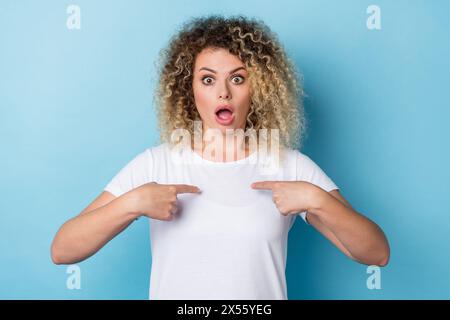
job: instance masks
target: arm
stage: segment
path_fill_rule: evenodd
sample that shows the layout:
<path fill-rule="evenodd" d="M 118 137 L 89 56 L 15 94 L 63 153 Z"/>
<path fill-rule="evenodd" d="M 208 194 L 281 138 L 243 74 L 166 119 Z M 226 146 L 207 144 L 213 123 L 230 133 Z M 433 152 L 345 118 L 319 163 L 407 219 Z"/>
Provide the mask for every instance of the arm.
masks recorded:
<path fill-rule="evenodd" d="M 372 221 L 355 211 L 339 192 L 335 190 L 328 192 L 316 185 L 305 181 L 261 181 L 252 183 L 251 187 L 255 189 L 272 190 L 272 199 L 282 215 L 297 214 L 304 211 L 308 212 L 308 222 L 350 258 L 363 264 L 384 266 L 389 262 L 390 251 L 388 242 L 382 230 Z"/>
<path fill-rule="evenodd" d="M 338 190 L 333 190 L 328 192 L 314 185 L 312 196 L 312 205 L 308 212 L 308 222 L 312 225 L 351 259 L 367 265 L 374 265 L 385 266 L 389 262 L 390 250 L 388 242 L 382 230 L 372 221 L 355 211 Z"/>
<path fill-rule="evenodd" d="M 137 218 L 144 215 L 150 218 L 166 221 L 170 221 L 177 210 L 177 193 L 200 193 L 199 187 L 182 184 L 171 185 L 152 183 L 146 183 L 123 194 L 117 198 L 109 192 L 102 192 L 100 196 L 79 215 L 65 223 L 56 234 L 51 247 L 51 254 L 54 264 L 72 264 L 86 259 L 95 253 L 114 237 L 125 229 Z"/>
<path fill-rule="evenodd" d="M 117 198 L 109 192 L 104 191 L 85 209 L 77 216 L 64 223 L 56 234 L 51 247 L 51 255 L 52 259 L 55 264 L 73 264 L 84 260 L 91 256 L 104 246 L 108 242 L 118 234 L 128 227 L 139 215 L 130 210 L 130 193 L 126 193 Z"/>

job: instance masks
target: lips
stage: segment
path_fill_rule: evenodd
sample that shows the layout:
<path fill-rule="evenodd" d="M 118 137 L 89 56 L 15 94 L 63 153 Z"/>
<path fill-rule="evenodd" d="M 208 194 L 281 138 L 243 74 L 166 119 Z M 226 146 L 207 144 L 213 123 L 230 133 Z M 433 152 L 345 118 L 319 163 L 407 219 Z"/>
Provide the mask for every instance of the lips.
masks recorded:
<path fill-rule="evenodd" d="M 227 110 L 231 112 L 232 113 L 234 112 L 234 108 L 230 105 L 221 105 L 217 106 L 215 110 L 215 114 L 216 114 L 221 110 Z"/>
<path fill-rule="evenodd" d="M 234 109 L 232 106 L 228 105 L 219 105 L 215 110 L 216 120 L 219 124 L 223 125 L 227 125 L 231 124 L 234 120 Z"/>

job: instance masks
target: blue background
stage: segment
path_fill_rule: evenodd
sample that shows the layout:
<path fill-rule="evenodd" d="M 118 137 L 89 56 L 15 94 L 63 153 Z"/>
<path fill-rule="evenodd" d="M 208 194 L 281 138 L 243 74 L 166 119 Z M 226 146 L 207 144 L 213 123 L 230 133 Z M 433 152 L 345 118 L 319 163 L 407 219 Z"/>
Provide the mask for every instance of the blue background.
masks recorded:
<path fill-rule="evenodd" d="M 0 299 L 147 299 L 151 263 L 148 220 L 141 218 L 89 259 L 78 264 L 81 269 L 81 290 L 70 290 L 66 288 L 67 266 L 53 264 L 50 258 L 51 241 L 59 227 L 86 207 L 121 168 L 142 150 L 157 143 L 157 122 L 152 106 L 157 54 L 180 24 L 190 17 L 209 13 L 242 14 L 263 19 L 278 35 L 304 77 L 309 130 L 304 150 L 334 180 L 354 208 L 379 224 L 388 236 L 391 247 L 390 264 L 381 269 L 381 290 L 368 290 L 366 267 L 347 258 L 313 228 L 298 220 L 290 232 L 287 274 L 289 299 L 450 299 L 450 211 L 449 128 L 450 112 L 448 95 L 450 75 L 449 1 L 306 1 L 209 1 L 74 1 L 0 1 L 0 141 L 1 145 L 0 256 Z M 371 3 L 381 7 L 381 30 L 368 30 L 366 9 Z M 67 8 L 72 3 L 81 8 L 81 30 L 66 28 Z"/>

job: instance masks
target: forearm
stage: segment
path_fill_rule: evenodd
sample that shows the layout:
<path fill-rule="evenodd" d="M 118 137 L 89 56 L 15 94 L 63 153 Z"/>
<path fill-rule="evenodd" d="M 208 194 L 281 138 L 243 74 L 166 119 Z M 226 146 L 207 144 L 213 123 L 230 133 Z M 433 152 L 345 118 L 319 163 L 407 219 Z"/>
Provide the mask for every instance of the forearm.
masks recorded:
<path fill-rule="evenodd" d="M 55 237 L 52 244 L 52 257 L 55 263 L 60 264 L 72 264 L 84 260 L 94 254 L 108 242 L 132 223 L 137 218 L 137 214 L 130 211 L 127 194 L 116 198 L 107 204 L 92 211 L 83 214 L 69 220 L 60 228 Z"/>
<path fill-rule="evenodd" d="M 379 226 L 340 201 L 319 187 L 315 194 L 315 199 L 314 204 L 308 213 L 315 214 L 326 227 L 330 229 L 356 260 L 367 265 L 385 265 L 389 256 L 389 244 L 383 232 Z"/>

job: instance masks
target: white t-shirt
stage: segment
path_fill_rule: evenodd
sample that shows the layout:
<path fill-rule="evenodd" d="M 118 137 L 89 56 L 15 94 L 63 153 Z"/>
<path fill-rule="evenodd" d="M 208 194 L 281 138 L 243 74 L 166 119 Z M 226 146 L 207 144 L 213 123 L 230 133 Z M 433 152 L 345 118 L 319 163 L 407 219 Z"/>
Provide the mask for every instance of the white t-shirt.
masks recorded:
<path fill-rule="evenodd" d="M 104 189 L 117 197 L 143 184 L 153 181 L 162 184 L 188 184 L 198 186 L 202 192 L 198 194 L 178 194 L 178 211 L 170 222 L 149 218 L 152 261 L 150 280 L 149 299 L 287 299 L 287 288 L 285 274 L 288 233 L 297 215 L 284 216 L 277 209 L 270 190 L 255 190 L 250 187 L 252 182 L 268 180 L 291 181 L 297 180 L 311 182 L 328 192 L 339 187 L 306 155 L 296 150 L 286 149 L 286 156 L 274 172 L 261 170 L 256 152 L 244 159 L 228 162 L 216 162 L 204 159 L 189 148 L 173 153 L 168 142 L 145 150 L 129 162 L 107 185 Z M 306 212 L 300 212 L 301 216 L 306 223 Z"/>

